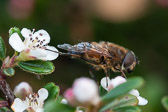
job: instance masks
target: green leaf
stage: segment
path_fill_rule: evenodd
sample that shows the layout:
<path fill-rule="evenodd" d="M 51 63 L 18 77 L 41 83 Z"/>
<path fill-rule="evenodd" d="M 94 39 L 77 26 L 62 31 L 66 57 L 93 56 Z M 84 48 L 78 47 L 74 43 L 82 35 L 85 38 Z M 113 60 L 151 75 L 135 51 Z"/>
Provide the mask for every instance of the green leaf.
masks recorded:
<path fill-rule="evenodd" d="M 138 101 L 137 97 L 133 95 L 128 94 L 126 95 L 125 95 L 116 99 L 110 103 L 105 105 L 105 106 L 101 108 L 99 112 L 104 112 L 105 110 L 112 109 L 113 111 L 113 109 L 127 106 L 133 106 L 138 105 Z"/>
<path fill-rule="evenodd" d="M 118 86 L 110 91 L 102 97 L 102 101 L 105 103 L 112 101 L 113 99 L 118 97 L 127 93 L 131 90 L 139 87 L 143 85 L 144 84 L 144 80 L 140 77 L 136 77 L 134 78 L 128 79 L 127 82 L 124 83 Z"/>
<path fill-rule="evenodd" d="M 0 58 L 1 60 L 5 59 L 6 55 L 6 49 L 4 41 L 1 36 L 0 39 Z"/>
<path fill-rule="evenodd" d="M 7 76 L 13 76 L 15 74 L 15 70 L 12 68 L 5 68 L 7 69 L 3 69 L 3 73 Z"/>
<path fill-rule="evenodd" d="M 30 72 L 36 74 L 42 75 L 43 74 L 49 74 L 53 72 L 55 68 L 52 62 L 46 61 L 36 60 L 32 60 L 34 61 L 22 61 L 18 62 L 18 66 L 25 71 Z"/>
<path fill-rule="evenodd" d="M 47 102 L 44 108 L 44 112 L 75 112 L 76 108 L 70 106 L 65 104 L 62 104 L 56 101 L 57 102 L 53 101 L 48 101 L 50 102 Z"/>
<path fill-rule="evenodd" d="M 114 109 L 114 112 L 141 112 L 141 109 L 139 107 L 135 106 L 128 106 L 124 107 L 121 107 Z"/>
<path fill-rule="evenodd" d="M 162 104 L 164 108 L 168 111 L 168 96 L 164 96 L 161 101 Z"/>
<path fill-rule="evenodd" d="M 0 110 L 0 112 L 13 112 L 13 111 L 6 107 L 1 107 Z"/>
<path fill-rule="evenodd" d="M 49 94 L 49 95 L 46 101 L 51 100 L 55 100 L 53 101 L 57 100 L 57 99 L 59 95 L 60 90 L 59 86 L 57 86 L 53 83 L 51 82 L 47 84 L 43 87 L 48 90 Z"/>
<path fill-rule="evenodd" d="M 102 86 L 99 86 L 99 95 L 102 96 L 106 94 L 107 93 L 107 89 L 106 91 Z"/>
<path fill-rule="evenodd" d="M 24 38 L 21 33 L 20 29 L 16 27 L 12 27 L 11 29 L 10 27 L 9 33 L 9 37 L 14 33 L 18 33 L 18 34 L 23 41 L 24 39 Z"/>

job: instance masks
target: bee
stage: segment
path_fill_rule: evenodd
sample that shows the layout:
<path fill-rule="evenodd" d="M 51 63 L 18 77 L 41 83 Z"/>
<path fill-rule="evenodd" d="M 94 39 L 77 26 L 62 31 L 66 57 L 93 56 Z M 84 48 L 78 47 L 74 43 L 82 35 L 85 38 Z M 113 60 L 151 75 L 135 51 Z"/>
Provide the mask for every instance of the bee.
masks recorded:
<path fill-rule="evenodd" d="M 121 72 L 124 77 L 126 77 L 125 74 L 125 72 L 131 73 L 135 67 L 138 62 L 138 60 L 133 51 L 131 51 L 119 45 L 110 42 L 106 42 L 102 41 L 100 42 L 82 42 L 75 45 L 65 44 L 61 44 L 57 46 L 57 47 L 66 51 L 68 52 L 64 53 L 60 53 L 60 55 L 65 55 L 70 56 L 73 58 L 79 58 L 90 64 L 97 70 L 103 69 L 106 74 L 106 76 L 109 76 L 109 72 L 110 70 L 114 72 Z"/>

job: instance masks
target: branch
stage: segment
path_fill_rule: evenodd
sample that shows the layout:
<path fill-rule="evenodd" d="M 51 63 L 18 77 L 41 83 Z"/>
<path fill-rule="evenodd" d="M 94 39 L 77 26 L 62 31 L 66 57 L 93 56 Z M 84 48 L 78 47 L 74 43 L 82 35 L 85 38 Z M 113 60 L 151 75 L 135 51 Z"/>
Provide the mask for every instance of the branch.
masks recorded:
<path fill-rule="evenodd" d="M 15 97 L 12 90 L 11 89 L 9 85 L 5 79 L 4 75 L 3 74 L 1 70 L 0 75 L 0 89 L 3 93 L 5 95 L 6 99 L 10 105 L 13 103 Z"/>

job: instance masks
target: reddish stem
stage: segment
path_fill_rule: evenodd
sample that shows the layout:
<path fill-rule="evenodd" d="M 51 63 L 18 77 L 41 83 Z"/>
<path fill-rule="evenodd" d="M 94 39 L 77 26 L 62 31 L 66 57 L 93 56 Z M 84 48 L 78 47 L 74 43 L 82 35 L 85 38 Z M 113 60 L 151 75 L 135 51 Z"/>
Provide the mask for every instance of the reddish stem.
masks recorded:
<path fill-rule="evenodd" d="M 8 107 L 9 105 L 10 104 L 6 101 L 0 101 L 0 107 Z"/>

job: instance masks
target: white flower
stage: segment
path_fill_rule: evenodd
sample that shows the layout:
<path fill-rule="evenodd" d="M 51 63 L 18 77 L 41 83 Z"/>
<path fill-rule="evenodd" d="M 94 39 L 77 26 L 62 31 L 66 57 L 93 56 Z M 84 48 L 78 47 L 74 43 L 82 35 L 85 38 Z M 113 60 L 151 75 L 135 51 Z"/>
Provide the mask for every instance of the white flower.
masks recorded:
<path fill-rule="evenodd" d="M 22 99 L 26 97 L 27 95 L 32 93 L 33 91 L 32 92 L 32 87 L 26 82 L 22 82 L 20 83 L 15 87 L 14 92 L 15 96 Z"/>
<path fill-rule="evenodd" d="M 107 78 L 105 77 L 101 79 L 101 85 L 105 90 L 109 91 L 114 88 L 121 84 L 126 82 L 126 79 L 120 76 L 119 76 L 115 77 L 115 78 L 110 80 L 108 76 Z M 139 91 L 135 89 L 132 90 L 128 93 L 131 94 L 135 96 L 136 96 L 139 101 L 138 105 L 146 105 L 148 102 L 148 100 L 140 96 Z"/>
<path fill-rule="evenodd" d="M 10 36 L 9 41 L 9 43 L 15 51 L 20 52 L 21 52 L 24 57 L 26 57 L 27 61 L 29 58 L 32 59 L 49 60 L 53 60 L 57 58 L 58 57 L 58 53 L 56 53 L 46 50 L 47 49 L 58 52 L 58 51 L 55 47 L 51 46 L 48 46 L 48 44 L 50 41 L 50 37 L 48 33 L 44 30 L 38 30 L 38 31 L 34 33 L 34 29 L 32 32 L 28 29 L 27 28 L 23 28 L 21 31 L 21 33 L 25 39 L 24 42 L 23 42 L 18 34 L 19 33 L 14 33 Z"/>
<path fill-rule="evenodd" d="M 111 80 L 111 84 L 112 84 L 114 88 L 121 84 L 126 82 L 126 79 L 120 76 L 119 76 L 115 77 L 115 78 Z"/>
<path fill-rule="evenodd" d="M 110 78 L 109 77 L 105 77 L 101 79 L 101 83 L 100 81 L 102 87 L 107 90 L 112 90 L 110 89 L 114 88 L 119 85 L 127 81 L 126 80 L 126 79 L 120 76 L 119 76 L 115 77 L 115 78 L 110 80 Z M 108 80 L 108 84 L 107 82 Z M 108 85 L 108 86 L 107 87 L 107 85 Z"/>
<path fill-rule="evenodd" d="M 109 85 L 111 81 L 109 77 L 105 77 L 103 78 L 102 78 L 100 83 L 102 87 L 106 90 L 108 90 L 108 87 L 111 85 Z"/>
<path fill-rule="evenodd" d="M 75 97 L 78 102 L 82 103 L 86 103 L 90 104 L 89 103 L 94 105 L 98 104 L 100 99 L 99 100 L 98 89 L 97 84 L 92 80 L 88 78 L 78 78 L 80 79 L 76 79 L 73 85 L 73 92 Z"/>
<path fill-rule="evenodd" d="M 43 105 L 46 98 L 47 100 L 48 95 L 48 91 L 46 89 L 42 88 L 38 91 L 37 95 L 36 93 L 32 94 L 31 94 L 27 97 L 26 98 L 26 99 L 22 101 L 20 98 L 16 98 L 13 103 L 11 107 L 14 112 L 24 112 L 26 110 L 29 112 L 43 112 Z"/>
<path fill-rule="evenodd" d="M 148 100 L 140 96 L 139 91 L 135 89 L 132 90 L 128 93 L 131 94 L 137 97 L 138 101 L 139 101 L 138 105 L 146 105 L 148 102 Z"/>

